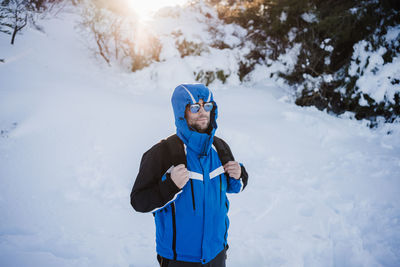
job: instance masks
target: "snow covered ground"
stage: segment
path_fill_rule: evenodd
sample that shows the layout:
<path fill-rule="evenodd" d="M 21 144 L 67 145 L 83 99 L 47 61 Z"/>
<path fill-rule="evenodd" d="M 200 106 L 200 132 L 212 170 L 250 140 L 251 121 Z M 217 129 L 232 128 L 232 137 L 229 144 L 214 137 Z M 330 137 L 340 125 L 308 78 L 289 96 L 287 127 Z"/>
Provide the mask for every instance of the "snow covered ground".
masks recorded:
<path fill-rule="evenodd" d="M 169 100 L 173 89 L 179 82 L 194 82 L 177 70 L 183 69 L 179 59 L 171 59 L 136 73 L 125 73 L 96 62 L 87 50 L 75 28 L 77 16 L 70 14 L 61 14 L 45 23 L 46 34 L 29 29 L 10 47 L 8 35 L 0 35 L 0 58 L 6 58 L 0 65 L 0 266 L 156 266 L 153 215 L 134 212 L 129 203 L 129 197 L 142 154 L 155 143 L 174 132 L 173 115 Z M 265 80 L 266 87 L 260 83 L 211 85 L 220 110 L 218 135 L 228 141 L 237 159 L 245 164 L 250 175 L 249 186 L 240 194 L 231 196 L 228 266 L 400 266 L 400 125 L 387 125 L 371 131 L 364 122 L 330 116 L 313 108 L 301 108 L 286 100 L 285 88 Z M 170 75 L 161 75 L 167 69 Z"/>

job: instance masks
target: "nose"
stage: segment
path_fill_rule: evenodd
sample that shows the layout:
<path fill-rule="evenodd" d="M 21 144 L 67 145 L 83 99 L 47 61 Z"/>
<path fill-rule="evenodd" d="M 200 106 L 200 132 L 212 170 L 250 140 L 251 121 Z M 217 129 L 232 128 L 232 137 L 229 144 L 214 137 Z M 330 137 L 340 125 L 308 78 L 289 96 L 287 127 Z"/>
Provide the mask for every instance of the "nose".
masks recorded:
<path fill-rule="evenodd" d="M 204 105 L 200 105 L 199 113 L 206 113 L 205 108 L 204 110 Z"/>

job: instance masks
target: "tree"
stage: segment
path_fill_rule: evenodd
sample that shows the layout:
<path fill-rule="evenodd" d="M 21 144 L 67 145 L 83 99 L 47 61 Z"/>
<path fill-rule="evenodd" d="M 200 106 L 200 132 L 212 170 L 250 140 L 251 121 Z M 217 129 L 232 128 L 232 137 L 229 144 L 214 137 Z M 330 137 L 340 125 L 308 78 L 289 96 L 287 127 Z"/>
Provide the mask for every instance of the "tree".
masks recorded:
<path fill-rule="evenodd" d="M 59 0 L 0 0 L 0 32 L 11 35 L 11 43 L 13 46 L 17 34 L 30 23 L 32 25 L 38 30 L 42 30 L 41 27 L 36 24 L 40 14 L 44 15 L 46 10 L 50 10 L 54 5 L 61 1 Z"/>
<path fill-rule="evenodd" d="M 208 0 L 216 4 L 220 17 L 228 23 L 236 23 L 247 29 L 248 32 L 244 47 L 249 40 L 252 44 L 252 48 L 240 64 L 239 75 L 242 81 L 253 70 L 256 64 L 264 64 L 268 66 L 272 62 L 279 61 L 279 57 L 294 48 L 299 47 L 296 58 L 292 56 L 293 65 L 282 62 L 284 66 L 291 66 L 275 72 L 272 76 L 282 78 L 296 89 L 296 104 L 303 106 L 315 106 L 319 109 L 338 114 L 348 111 L 354 112 L 357 119 L 367 119 L 374 121 L 377 116 L 383 116 L 387 122 L 400 115 L 398 107 L 399 97 L 379 103 L 370 98 L 361 95 L 362 91 L 357 86 L 357 77 L 349 75 L 348 71 L 354 55 L 354 46 L 364 39 L 371 45 L 371 51 L 375 51 L 382 47 L 387 51 L 383 56 L 384 62 L 390 62 L 399 55 L 399 47 L 398 42 L 391 45 L 384 40 L 384 36 L 389 28 L 400 24 L 400 5 L 398 0 L 371 0 L 367 1 L 347 0 L 258 0 L 246 1 L 242 0 L 230 1 Z M 387 77 L 394 84 L 398 84 L 398 77 Z M 359 101 L 361 96 L 369 106 L 362 106 Z"/>
<path fill-rule="evenodd" d="M 154 61 L 159 61 L 159 55 L 161 51 L 161 45 L 158 39 L 149 32 L 146 32 L 143 27 L 131 13 L 126 14 L 122 11 L 115 8 L 115 2 L 112 6 L 108 1 L 106 4 L 96 1 L 88 0 L 83 2 L 80 25 L 82 30 L 89 36 L 89 41 L 93 40 L 94 43 L 89 44 L 89 48 L 106 61 L 109 66 L 116 62 L 122 66 L 134 71 L 144 68 Z M 126 0 L 117 0 L 121 2 Z"/>
<path fill-rule="evenodd" d="M 1 4 L 0 15 L 1 22 L 0 23 L 1 28 L 0 29 L 1 32 L 12 35 L 11 40 L 11 44 L 14 44 L 15 38 L 17 33 L 23 29 L 27 25 L 28 19 L 28 2 L 25 0 L 3 0 Z"/>

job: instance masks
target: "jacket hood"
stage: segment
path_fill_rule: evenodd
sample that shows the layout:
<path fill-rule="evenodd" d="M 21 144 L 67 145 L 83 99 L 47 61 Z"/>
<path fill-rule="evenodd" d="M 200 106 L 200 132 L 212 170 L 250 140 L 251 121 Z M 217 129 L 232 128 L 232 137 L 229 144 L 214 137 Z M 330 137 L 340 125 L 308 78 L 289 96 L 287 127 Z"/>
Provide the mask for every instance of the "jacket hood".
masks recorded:
<path fill-rule="evenodd" d="M 211 90 L 203 84 L 181 84 L 175 88 L 171 100 L 174 112 L 175 119 L 175 123 L 177 130 L 177 134 L 188 147 L 200 154 L 208 154 L 208 152 L 211 147 L 213 141 L 213 137 L 217 128 L 216 120 L 218 115 L 218 108 L 216 103 L 214 100 Z M 210 127 L 208 133 L 200 133 L 189 127 L 185 118 L 185 110 L 187 105 L 190 104 L 198 103 L 201 98 L 205 102 L 213 102 L 214 106 L 210 115 Z"/>

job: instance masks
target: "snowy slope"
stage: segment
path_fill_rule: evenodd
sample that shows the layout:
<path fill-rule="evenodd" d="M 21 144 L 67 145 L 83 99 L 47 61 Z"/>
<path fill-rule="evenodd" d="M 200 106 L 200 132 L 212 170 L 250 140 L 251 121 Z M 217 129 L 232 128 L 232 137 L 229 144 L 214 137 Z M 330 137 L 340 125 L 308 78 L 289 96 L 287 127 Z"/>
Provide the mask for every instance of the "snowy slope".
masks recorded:
<path fill-rule="evenodd" d="M 180 59 L 171 58 L 134 74 L 119 72 L 96 61 L 87 50 L 75 28 L 77 15 L 63 13 L 58 17 L 45 22 L 46 35 L 31 29 L 17 37 L 15 46 L 10 46 L 8 36 L 0 35 L 0 57 L 7 61 L 0 64 L 0 229 L 0 266 L 156 266 L 153 216 L 134 212 L 129 203 L 129 196 L 142 154 L 156 142 L 174 132 L 173 115 L 169 99 L 176 83 L 189 81 L 190 76 L 178 71 L 185 68 Z M 211 85 L 220 108 L 218 135 L 228 141 L 237 159 L 245 164 L 250 175 L 249 187 L 239 195 L 231 195 L 228 266 L 399 266 L 400 256 L 400 125 L 387 125 L 375 130 L 368 129 L 365 122 L 333 117 L 312 108 L 300 108 L 285 100 L 284 89 L 267 80 L 268 87 L 255 83 L 251 86 L 242 86 L 233 81 L 225 85 Z"/>

